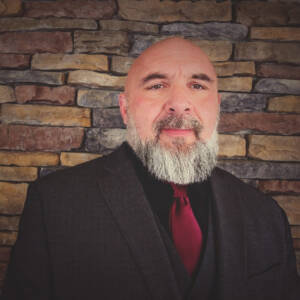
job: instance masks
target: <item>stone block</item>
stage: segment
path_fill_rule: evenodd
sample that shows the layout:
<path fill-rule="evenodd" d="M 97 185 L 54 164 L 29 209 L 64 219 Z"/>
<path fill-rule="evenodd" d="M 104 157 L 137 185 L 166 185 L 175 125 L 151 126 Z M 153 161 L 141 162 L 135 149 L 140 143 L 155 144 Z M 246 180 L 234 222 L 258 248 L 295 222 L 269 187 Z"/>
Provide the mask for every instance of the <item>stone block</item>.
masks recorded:
<path fill-rule="evenodd" d="M 63 128 L 59 127 L 40 127 L 36 126 L 14 125 L 0 125 L 0 149 L 18 150 L 27 151 L 69 151 L 80 147 L 83 140 L 84 134 L 84 128 L 73 127 L 75 128 L 67 127 Z"/>
<path fill-rule="evenodd" d="M 16 99 L 13 88 L 9 86 L 0 85 L 0 103 L 13 102 L 15 102 Z"/>
<path fill-rule="evenodd" d="M 25 16 L 32 17 L 64 17 L 76 18 L 99 19 L 107 19 L 111 18 L 114 14 L 116 10 L 116 6 L 115 1 L 111 0 L 95 1 L 97 0 L 63 0 L 58 5 L 56 1 L 52 2 L 47 1 L 43 2 L 39 2 L 33 1 L 25 2 Z"/>
<path fill-rule="evenodd" d="M 263 180 L 258 182 L 258 188 L 262 191 L 266 193 L 300 193 L 300 181 L 296 181 L 278 180 Z M 300 230 L 299 233 L 300 234 Z M 300 235 L 299 236 L 300 239 Z"/>
<path fill-rule="evenodd" d="M 234 56 L 235 60 L 244 60 L 267 61 L 275 61 L 281 63 L 300 63 L 300 58 L 299 54 L 300 50 L 300 43 L 285 43 L 267 42 L 263 42 L 259 41 L 257 42 L 240 42 L 236 44 Z"/>
<path fill-rule="evenodd" d="M 250 35 L 251 39 L 276 40 L 285 41 L 300 41 L 300 28 L 292 27 L 252 27 L 251 30 Z"/>
<path fill-rule="evenodd" d="M 86 153 L 78 153 L 66 152 L 62 152 L 60 156 L 61 165 L 66 166 L 74 166 L 97 158 L 101 156 L 100 154 Z"/>
<path fill-rule="evenodd" d="M 3 214 L 10 214 L 14 215 L 17 214 L 21 214 L 24 204 L 26 197 L 27 192 L 28 184 L 22 183 L 16 183 L 18 184 L 12 183 L 0 182 L 0 213 Z"/>
<path fill-rule="evenodd" d="M 293 239 L 294 238 L 300 238 L 300 226 L 290 226 L 291 231 Z"/>
<path fill-rule="evenodd" d="M 255 75 L 255 66 L 254 62 L 244 62 L 240 61 L 242 62 L 217 62 L 213 64 L 215 69 L 218 76 L 224 76 L 243 75 Z"/>
<path fill-rule="evenodd" d="M 95 20 L 81 19 L 52 18 L 36 19 L 30 18 L 26 18 L 20 17 L 22 18 L 0 18 L 0 32 L 11 31 L 24 31 L 39 30 L 60 29 L 64 30 L 73 29 L 97 29 L 97 23 Z"/>
<path fill-rule="evenodd" d="M 108 128 L 122 128 L 126 127 L 124 125 L 121 117 L 119 108 L 113 108 L 107 109 L 95 108 L 97 109 L 93 109 L 93 127 Z"/>
<path fill-rule="evenodd" d="M 53 85 L 62 85 L 64 82 L 64 77 L 65 79 L 64 73 L 54 72 L 38 71 L 34 71 L 28 70 L 24 71 L 0 70 L 0 83 L 37 83 Z"/>
<path fill-rule="evenodd" d="M 266 79 L 261 79 L 255 84 L 254 91 L 265 93 L 289 94 L 300 95 L 300 80 L 279 79 L 269 78 L 264 78 Z"/>
<path fill-rule="evenodd" d="M 16 231 L 18 230 L 19 221 L 20 217 L 18 216 L 0 216 L 0 226 L 1 230 Z M 1 249 L 0 251 L 1 253 Z"/>
<path fill-rule="evenodd" d="M 41 54 L 34 54 L 32 62 L 32 69 L 51 70 L 77 69 L 87 70 L 104 71 L 108 71 L 108 60 L 107 56 L 101 55 L 74 54 L 56 54 L 45 53 Z"/>
<path fill-rule="evenodd" d="M 250 26 L 257 25 L 284 25 L 288 23 L 289 16 L 288 12 L 287 7 L 284 3 L 276 3 L 253 1 L 239 1 L 236 6 L 236 10 L 237 22 Z"/>
<path fill-rule="evenodd" d="M 118 0 L 119 8 L 119 14 L 123 19 L 130 20 L 156 22 L 160 23 L 182 21 L 197 22 L 201 23 L 211 21 L 231 21 L 231 3 L 227 1 L 219 3 L 207 1 L 199 1 L 195 2 L 185 1 L 181 1 L 177 2 L 168 0 L 167 1 L 151 0 L 140 1 L 138 0 Z"/>
<path fill-rule="evenodd" d="M 300 225 L 300 196 L 281 195 L 279 196 L 275 196 L 273 197 L 282 208 L 283 208 L 287 215 L 289 223 L 292 225 Z"/>
<path fill-rule="evenodd" d="M 0 16 L 14 16 L 20 14 L 22 11 L 22 0 L 0 0 Z"/>
<path fill-rule="evenodd" d="M 161 29 L 161 34 L 177 34 L 185 36 L 191 36 L 200 38 L 206 40 L 230 40 L 237 41 L 242 40 L 246 38 L 248 33 L 248 27 L 244 25 L 240 24 L 228 23 L 222 23 L 213 22 L 204 24 L 180 23 L 175 23 L 163 25 Z"/>
<path fill-rule="evenodd" d="M 59 105 L 70 105 L 75 103 L 75 88 L 67 86 L 53 87 L 44 86 L 36 85 L 20 85 L 16 86 L 15 90 L 17 102 L 21 104 L 34 102 L 45 103 Z"/>
<path fill-rule="evenodd" d="M 290 96 L 275 97 L 269 100 L 268 109 L 269 111 L 282 112 L 300 113 L 300 96 L 296 96 L 288 95 Z"/>
<path fill-rule="evenodd" d="M 118 98 L 119 92 L 115 91 L 99 90 L 89 90 L 81 89 L 78 91 L 77 102 L 79 106 L 95 108 L 105 108 L 118 107 Z"/>
<path fill-rule="evenodd" d="M 103 20 L 99 22 L 100 24 L 100 28 L 103 30 L 124 31 L 138 32 L 149 33 L 158 34 L 159 32 L 159 26 L 156 24 L 147 23 L 141 22 L 129 21 L 125 21 L 114 19 L 110 20 Z"/>
<path fill-rule="evenodd" d="M 0 68 L 25 68 L 29 67 L 30 60 L 30 56 L 29 55 L 15 54 L 0 54 Z"/>
<path fill-rule="evenodd" d="M 262 64 L 258 65 L 257 70 L 257 75 L 263 77 L 275 78 L 290 79 L 300 79 L 300 67 L 298 66 L 293 66 L 285 64 L 280 64 L 264 63 L 266 64 Z"/>
<path fill-rule="evenodd" d="M 59 156 L 57 153 L 35 152 L 4 151 L 0 151 L 0 164 L 3 165 L 8 165 L 25 166 L 23 167 L 30 166 L 54 166 L 59 164 Z"/>
<path fill-rule="evenodd" d="M 257 161 L 252 161 L 230 160 L 224 160 L 218 162 L 218 166 L 222 168 L 236 176 L 240 178 L 253 179 L 282 179 L 286 180 L 293 179 L 300 179 L 300 164 L 292 163 L 267 162 Z"/>
<path fill-rule="evenodd" d="M 221 91 L 231 91 L 250 92 L 252 89 L 252 82 L 253 78 L 251 77 L 226 77 L 224 78 L 219 78 L 218 81 L 218 89 Z"/>
<path fill-rule="evenodd" d="M 71 33 L 65 32 L 8 32 L 0 34 L 0 52 L 5 53 L 16 53 L 29 54 L 39 52 L 48 52 L 52 53 L 67 52 L 71 52 L 73 47 Z"/>
<path fill-rule="evenodd" d="M 300 146 L 300 137 L 296 136 L 277 136 L 255 135 L 251 135 L 249 138 L 249 156 L 255 158 L 264 160 L 277 161 L 300 161 L 300 154 L 299 150 Z"/>
<path fill-rule="evenodd" d="M 240 136 L 236 135 L 221 135 L 223 134 L 219 135 L 219 151 L 218 155 L 221 157 L 228 157 L 245 156 L 246 154 L 246 142 L 244 138 Z"/>
<path fill-rule="evenodd" d="M 80 53 L 103 53 L 123 55 L 127 55 L 129 48 L 129 41 L 128 36 L 126 32 L 118 31 L 75 31 L 74 36 L 74 40 L 75 52 Z"/>
<path fill-rule="evenodd" d="M 15 244 L 17 237 L 17 232 L 0 232 L 0 245 L 3 246 L 13 246 Z"/>
<path fill-rule="evenodd" d="M 266 108 L 268 97 L 267 95 L 261 94 L 238 93 L 234 93 L 224 92 L 225 93 L 221 93 L 221 111 L 224 112 L 243 112 L 262 111 Z"/>
<path fill-rule="evenodd" d="M 0 180 L 7 181 L 25 182 L 32 181 L 36 180 L 38 172 L 37 168 L 33 167 L 20 167 L 4 166 L 0 166 Z"/>
<path fill-rule="evenodd" d="M 90 127 L 91 123 L 90 116 L 90 111 L 88 108 L 68 107 L 60 107 L 41 105 L 30 105 L 8 104 L 3 104 L 1 114 L 1 121 L 5 124 L 24 124 L 37 125 L 68 126 L 75 126 Z"/>
<path fill-rule="evenodd" d="M 59 166 L 55 167 L 42 167 L 40 170 L 39 177 L 43 177 L 51 173 L 61 170 L 66 169 L 66 167 L 64 166 Z"/>
<path fill-rule="evenodd" d="M 11 251 L 11 247 L 0 247 L 0 262 L 8 262 L 9 260 Z"/>
<path fill-rule="evenodd" d="M 238 132 L 247 133 L 251 132 L 264 133 L 262 132 L 268 133 L 288 135 L 296 134 L 300 134 L 300 120 L 299 115 L 295 114 L 282 114 L 272 113 L 256 112 L 250 113 L 243 112 L 239 113 L 223 113 L 220 120 L 219 127 L 220 132 L 226 133 L 233 132 L 237 133 Z"/>
<path fill-rule="evenodd" d="M 69 73 L 68 82 L 69 84 L 80 85 L 90 87 L 102 87 L 123 88 L 126 78 L 125 76 L 113 76 L 108 74 L 98 73 L 91 71 L 78 70 L 76 71 L 72 71 Z"/>
<path fill-rule="evenodd" d="M 197 45 L 201 47 L 203 51 L 207 54 L 211 61 L 224 61 L 228 60 L 231 56 L 232 52 L 232 46 L 231 42 L 227 41 L 211 41 L 203 40 L 195 38 L 188 38 Z M 166 38 L 166 36 L 160 37 L 147 35 L 147 36 L 135 34 L 133 39 L 133 43 L 130 51 L 130 55 L 134 56 L 138 56 L 143 51 L 154 43 Z"/>
<path fill-rule="evenodd" d="M 290 9 L 289 10 L 289 24 L 300 24 L 300 7 L 299 5 L 295 5 Z"/>
<path fill-rule="evenodd" d="M 124 129 L 112 128 L 114 129 L 108 129 L 92 128 L 87 130 L 85 145 L 85 150 L 89 152 L 107 153 L 105 152 L 108 150 L 113 150 L 123 143 L 124 142 L 126 138 L 126 130 Z"/>
<path fill-rule="evenodd" d="M 134 59 L 130 57 L 114 56 L 112 56 L 111 66 L 111 70 L 114 72 L 121 73 L 128 73 L 129 70 L 134 61 Z"/>

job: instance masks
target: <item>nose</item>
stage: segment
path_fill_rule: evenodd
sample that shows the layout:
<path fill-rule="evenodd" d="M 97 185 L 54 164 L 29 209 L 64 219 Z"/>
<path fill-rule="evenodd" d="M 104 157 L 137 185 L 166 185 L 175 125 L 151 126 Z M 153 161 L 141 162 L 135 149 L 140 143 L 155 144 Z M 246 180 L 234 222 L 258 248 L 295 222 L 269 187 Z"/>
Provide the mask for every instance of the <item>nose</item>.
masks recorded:
<path fill-rule="evenodd" d="M 166 111 L 170 114 L 177 114 L 181 115 L 182 114 L 186 114 L 190 113 L 192 108 L 189 100 L 190 100 L 187 94 L 181 89 L 174 89 L 170 94 L 165 105 L 165 107 Z"/>

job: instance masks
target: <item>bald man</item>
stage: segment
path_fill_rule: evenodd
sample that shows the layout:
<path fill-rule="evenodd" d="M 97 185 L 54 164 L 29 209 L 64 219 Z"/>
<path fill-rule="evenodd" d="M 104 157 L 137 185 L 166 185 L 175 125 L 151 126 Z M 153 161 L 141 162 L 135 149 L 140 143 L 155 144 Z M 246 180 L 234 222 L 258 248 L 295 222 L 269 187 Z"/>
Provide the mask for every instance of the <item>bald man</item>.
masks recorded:
<path fill-rule="evenodd" d="M 300 299 L 300 286 L 288 223 L 285 214 L 276 202 L 216 166 L 216 159 L 218 150 L 217 133 L 220 99 L 217 87 L 217 76 L 209 59 L 199 47 L 181 38 L 171 38 L 159 42 L 147 49 L 134 63 L 128 75 L 124 92 L 119 97 L 121 115 L 127 127 L 127 142 L 109 155 L 69 169 L 51 174 L 30 185 L 20 226 L 19 236 L 12 253 L 5 286 L 3 299 L 72 299 L 139 300 L 144 299 L 165 300 L 196 299 L 225 300 Z"/>

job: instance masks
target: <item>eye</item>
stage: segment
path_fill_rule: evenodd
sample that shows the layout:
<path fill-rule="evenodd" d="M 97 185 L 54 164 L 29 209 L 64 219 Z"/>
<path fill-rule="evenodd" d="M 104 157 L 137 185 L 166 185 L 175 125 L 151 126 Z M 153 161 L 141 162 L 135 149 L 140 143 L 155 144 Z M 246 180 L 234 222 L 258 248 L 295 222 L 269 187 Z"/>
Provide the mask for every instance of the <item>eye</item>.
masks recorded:
<path fill-rule="evenodd" d="M 201 84 L 197 83 L 194 83 L 190 86 L 194 89 L 204 89 L 204 88 Z"/>
<path fill-rule="evenodd" d="M 164 87 L 164 85 L 160 83 L 156 84 L 155 84 L 147 88 L 147 89 L 152 90 L 156 90 L 160 89 Z"/>

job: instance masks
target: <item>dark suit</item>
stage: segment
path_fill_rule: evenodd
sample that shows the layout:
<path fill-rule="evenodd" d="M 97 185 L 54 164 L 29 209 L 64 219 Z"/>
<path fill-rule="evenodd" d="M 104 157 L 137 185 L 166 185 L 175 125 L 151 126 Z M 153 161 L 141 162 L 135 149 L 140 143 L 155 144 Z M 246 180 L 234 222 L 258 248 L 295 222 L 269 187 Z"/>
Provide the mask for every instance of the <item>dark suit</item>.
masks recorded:
<path fill-rule="evenodd" d="M 122 147 L 110 155 L 45 177 L 30 186 L 23 216 L 21 220 L 19 237 L 13 252 L 6 283 L 4 299 L 73 299 L 102 299 L 109 300 L 126 299 L 130 300 L 145 299 L 178 300 L 182 298 L 182 292 L 159 225 L 158 225 L 131 163 Z M 281 208 L 273 201 L 226 172 L 216 168 L 210 178 L 213 194 L 213 207 L 215 219 L 215 245 L 217 274 L 214 285 L 217 299 L 235 300 L 284 299 L 300 299 L 300 284 L 296 273 L 295 260 L 287 220 Z"/>

